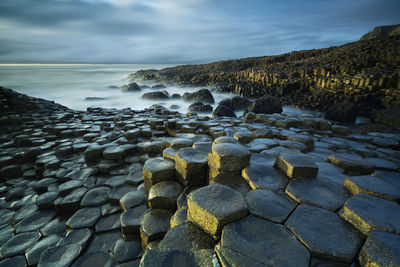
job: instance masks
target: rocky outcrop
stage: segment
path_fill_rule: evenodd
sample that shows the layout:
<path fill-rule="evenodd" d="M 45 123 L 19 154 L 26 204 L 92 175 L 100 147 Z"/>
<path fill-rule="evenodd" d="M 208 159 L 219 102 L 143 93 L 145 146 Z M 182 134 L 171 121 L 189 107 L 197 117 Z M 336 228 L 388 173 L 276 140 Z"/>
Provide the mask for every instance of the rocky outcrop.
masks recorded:
<path fill-rule="evenodd" d="M 268 95 L 264 95 L 263 97 L 259 98 L 248 106 L 247 112 L 260 113 L 267 114 L 278 113 L 282 113 L 282 105 L 279 99 L 279 98 Z"/>
<path fill-rule="evenodd" d="M 340 103 L 353 103 L 361 115 L 366 116 L 381 122 L 387 122 L 376 115 L 380 109 L 392 110 L 400 108 L 400 76 L 398 65 L 400 58 L 397 51 L 400 40 L 400 36 L 388 34 L 386 37 L 369 39 L 365 38 L 359 41 L 330 48 L 296 51 L 276 56 L 270 56 L 223 61 L 208 64 L 180 66 L 159 70 L 143 70 L 131 75 L 131 79 L 155 80 L 161 82 L 168 82 L 180 86 L 202 86 L 215 87 L 222 92 L 235 93 L 241 96 L 258 98 L 266 94 L 279 97 L 283 103 L 295 105 L 301 107 L 326 111 L 327 107 Z M 399 29 L 396 25 L 394 32 Z"/>
<path fill-rule="evenodd" d="M 155 91 L 157 92 L 152 92 L 144 93 L 142 96 L 143 99 L 168 99 L 169 97 L 169 96 L 168 92 L 160 91 Z"/>
<path fill-rule="evenodd" d="M 382 38 L 390 36 L 396 36 L 400 35 L 400 24 L 396 25 L 384 26 L 379 26 L 374 28 L 373 31 L 363 35 L 360 39 L 361 40 L 365 40 L 378 38 Z"/>
<path fill-rule="evenodd" d="M 351 103 L 339 103 L 331 106 L 328 109 L 325 116 L 327 119 L 336 121 L 341 122 L 351 122 L 355 120 L 358 115 L 358 111 L 357 106 Z"/>
<path fill-rule="evenodd" d="M 200 112 L 212 112 L 213 110 L 212 106 L 208 104 L 204 104 L 203 102 L 195 102 L 189 106 L 189 111 Z"/>
<path fill-rule="evenodd" d="M 198 102 L 209 103 L 213 104 L 214 103 L 214 99 L 211 93 L 208 89 L 202 89 L 192 93 L 185 93 L 182 97 L 185 101 L 192 102 Z"/>
<path fill-rule="evenodd" d="M 121 88 L 122 91 L 127 92 L 132 92 L 141 91 L 141 89 L 137 83 L 130 83 L 127 85 L 123 85 Z"/>

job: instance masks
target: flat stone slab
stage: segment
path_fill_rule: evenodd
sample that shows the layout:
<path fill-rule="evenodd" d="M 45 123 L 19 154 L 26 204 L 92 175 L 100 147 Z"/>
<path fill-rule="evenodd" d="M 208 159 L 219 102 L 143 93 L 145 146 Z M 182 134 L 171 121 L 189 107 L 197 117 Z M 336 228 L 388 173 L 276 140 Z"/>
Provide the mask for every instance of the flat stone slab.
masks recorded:
<path fill-rule="evenodd" d="M 71 267 L 75 267 L 98 266 L 118 266 L 114 260 L 110 257 L 109 253 L 103 252 L 104 251 L 101 251 L 97 252 L 90 252 L 86 253 L 78 258 L 72 265 Z"/>
<path fill-rule="evenodd" d="M 208 153 L 201 150 L 199 150 L 189 147 L 185 148 L 179 149 L 175 156 L 175 168 L 183 184 L 187 185 L 204 185 L 206 182 L 206 170 L 208 158 Z"/>
<path fill-rule="evenodd" d="M 290 181 L 285 191 L 290 197 L 299 203 L 303 203 L 312 205 L 332 211 L 336 211 L 342 207 L 347 199 L 351 196 L 344 187 L 332 181 L 320 178 L 316 178 L 312 179 L 297 179 Z"/>
<path fill-rule="evenodd" d="M 26 263 L 25 257 L 23 256 L 14 256 L 16 257 L 7 258 L 1 261 L 0 262 L 0 267 L 5 267 L 14 266 L 23 267 L 27 266 Z"/>
<path fill-rule="evenodd" d="M 176 201 L 183 189 L 183 187 L 179 183 L 172 181 L 165 181 L 156 184 L 151 187 L 148 198 L 148 204 L 151 209 L 168 209 L 172 210 L 176 209 Z"/>
<path fill-rule="evenodd" d="M 372 230 L 369 235 L 361 250 L 358 258 L 361 266 L 400 266 L 400 235 L 384 231 L 378 230 Z"/>
<path fill-rule="evenodd" d="M 37 265 L 39 262 L 40 256 L 45 249 L 50 246 L 54 245 L 60 241 L 61 240 L 61 236 L 57 235 L 52 235 L 38 241 L 35 245 L 34 245 L 30 248 L 29 248 L 25 254 L 27 261 L 29 265 Z"/>
<path fill-rule="evenodd" d="M 149 193 L 151 186 L 159 182 L 164 181 L 175 180 L 175 162 L 171 160 L 160 157 L 155 158 L 147 159 L 143 167 L 143 173 L 146 196 Z"/>
<path fill-rule="evenodd" d="M 292 179 L 297 178 L 315 178 L 318 173 L 318 167 L 315 163 L 315 160 L 308 156 L 300 153 L 284 153 L 279 155 L 279 156 L 275 162 L 275 166 L 285 173 L 288 177 Z"/>
<path fill-rule="evenodd" d="M 95 226 L 96 233 L 100 232 L 111 231 L 115 230 L 120 229 L 120 213 L 117 213 L 106 216 L 105 216 L 99 219 Z"/>
<path fill-rule="evenodd" d="M 163 250 L 156 248 L 154 248 L 145 253 L 140 263 L 140 267 L 156 267 L 173 266 L 177 265 L 181 266 L 202 267 L 213 267 L 213 251 L 208 249 L 199 250 L 195 252 L 191 252 L 176 250 Z"/>
<path fill-rule="evenodd" d="M 77 245 L 83 250 L 86 246 L 91 238 L 93 234 L 92 231 L 86 228 L 82 228 L 84 229 L 76 229 L 69 231 L 65 237 L 60 240 L 57 244 L 57 246 Z"/>
<path fill-rule="evenodd" d="M 244 196 L 250 191 L 251 191 L 251 188 L 245 179 L 239 174 L 235 173 L 223 172 L 224 173 L 220 173 L 209 181 L 210 185 L 212 183 L 218 183 L 224 185 L 225 185 L 240 193 Z"/>
<path fill-rule="evenodd" d="M 82 207 L 95 207 L 100 206 L 105 203 L 108 202 L 109 196 L 110 192 L 111 194 L 111 190 L 109 187 L 105 186 L 101 186 L 92 189 L 87 192 L 82 199 L 81 204 Z"/>
<path fill-rule="evenodd" d="M 204 187 L 203 187 L 192 192 L 188 197 L 188 220 L 201 228 L 215 238 L 220 235 L 223 226 L 239 219 L 247 215 L 247 206 L 246 202 L 241 194 L 227 186 L 215 183 Z"/>
<path fill-rule="evenodd" d="M 339 211 L 339 215 L 344 219 L 349 222 L 361 232 L 366 235 L 371 231 L 375 229 L 378 229 L 396 233 L 400 233 L 400 206 L 395 202 L 362 193 L 354 196 L 347 200 L 343 208 Z"/>
<path fill-rule="evenodd" d="M 135 259 L 139 257 L 142 250 L 141 245 L 140 239 L 139 238 L 135 240 L 126 241 L 122 239 L 117 240 L 112 250 L 112 256 L 119 262 L 124 262 Z"/>
<path fill-rule="evenodd" d="M 18 255 L 23 255 L 29 247 L 30 247 L 38 240 L 40 236 L 39 232 L 26 232 L 28 233 L 23 233 L 15 235 L 11 238 L 4 244 L 0 247 L 0 256 L 1 258 L 10 257 Z"/>
<path fill-rule="evenodd" d="M 299 239 L 304 244 L 308 247 L 313 256 L 348 262 L 351 262 L 358 252 L 359 249 L 362 244 L 362 235 L 355 229 L 349 225 L 335 213 L 319 208 L 311 206 L 302 203 L 292 214 L 286 222 L 285 224 Z"/>
<path fill-rule="evenodd" d="M 110 193 L 109 198 L 110 203 L 118 205 L 120 203 L 120 199 L 126 194 L 129 192 L 137 190 L 136 189 L 136 187 L 131 185 L 125 184 L 120 186 L 119 186 L 112 189 Z"/>
<path fill-rule="evenodd" d="M 268 190 L 251 190 L 246 196 L 247 205 L 250 213 L 258 217 L 269 220 L 274 222 L 281 223 L 284 221 L 296 206 L 296 203 L 288 197 L 284 197 L 272 191 Z"/>
<path fill-rule="evenodd" d="M 99 207 L 92 207 L 88 208 L 83 208 L 77 211 L 66 223 L 67 228 L 71 229 L 75 229 L 92 227 L 98 220 L 101 216 L 101 212 Z"/>
<path fill-rule="evenodd" d="M 308 266 L 310 257 L 308 250 L 298 241 L 294 235 L 283 226 L 252 216 L 248 216 L 238 221 L 225 226 L 222 232 L 222 237 L 220 243 L 216 248 L 217 257 L 221 260 L 223 266 L 304 266 Z"/>
<path fill-rule="evenodd" d="M 396 201 L 400 200 L 400 189 L 384 181 L 377 177 L 371 176 L 351 176 L 346 178 L 344 182 L 344 186 L 354 195 L 361 193 L 363 193 L 383 198 L 390 200 Z"/>
<path fill-rule="evenodd" d="M 353 156 L 350 154 L 337 153 L 330 155 L 328 159 L 331 163 L 336 165 L 340 167 L 346 171 L 347 172 L 357 173 L 364 174 L 370 174 L 374 171 L 375 167 L 373 164 L 365 160 L 358 157 Z"/>
<path fill-rule="evenodd" d="M 131 208 L 138 206 L 144 202 L 145 200 L 145 195 L 143 191 L 141 190 L 136 190 L 126 193 L 120 200 L 120 205 L 123 211 L 125 211 Z"/>
<path fill-rule="evenodd" d="M 122 232 L 125 235 L 139 235 L 140 231 L 139 231 L 142 219 L 147 210 L 147 206 L 143 204 L 136 207 L 129 209 L 121 214 L 120 219 L 121 224 Z"/>
<path fill-rule="evenodd" d="M 145 248 L 149 242 L 159 240 L 157 239 L 162 239 L 168 230 L 170 226 L 170 219 L 172 215 L 169 211 L 161 209 L 154 209 L 147 212 L 143 217 L 141 224 L 140 230 L 140 234 L 142 241 L 142 247 Z"/>
<path fill-rule="evenodd" d="M 260 154 L 256 157 L 253 156 L 258 154 L 253 154 L 250 161 L 250 163 L 247 167 L 242 170 L 242 177 L 245 179 L 252 189 L 267 189 L 276 191 L 285 188 L 289 179 L 273 167 L 274 161 L 275 160 L 271 160 L 271 155 L 266 155 Z M 255 160 L 252 159 L 255 158 Z"/>
<path fill-rule="evenodd" d="M 16 233 L 28 232 L 38 230 L 51 220 L 56 214 L 54 211 L 36 211 L 36 212 L 30 215 L 22 220 L 17 224 L 15 225 L 15 229 Z"/>
<path fill-rule="evenodd" d="M 220 172 L 230 172 L 241 171 L 249 162 L 251 154 L 247 148 L 239 144 L 229 143 L 213 143 L 212 150 L 209 156 L 208 165 L 213 168 Z"/>
<path fill-rule="evenodd" d="M 38 267 L 64 266 L 68 266 L 78 257 L 81 250 L 80 246 L 78 245 L 55 246 L 54 245 L 47 248 L 43 252 L 40 257 Z"/>
<path fill-rule="evenodd" d="M 87 253 L 96 252 L 104 252 L 109 253 L 112 249 L 117 241 L 117 240 L 121 239 L 121 233 L 117 231 L 113 231 L 115 232 L 111 232 L 95 234 L 93 239 L 88 248 L 87 249 Z"/>
<path fill-rule="evenodd" d="M 83 184 L 84 183 L 80 180 L 71 180 L 69 181 L 64 183 L 59 186 L 59 189 L 60 195 L 65 196 L 71 192 L 75 189 L 82 186 Z"/>
<path fill-rule="evenodd" d="M 191 223 L 187 222 L 179 225 L 169 230 L 160 243 L 159 242 L 158 248 L 165 250 L 169 249 L 187 251 L 203 249 L 213 249 L 215 244 L 213 239 L 199 228 Z"/>

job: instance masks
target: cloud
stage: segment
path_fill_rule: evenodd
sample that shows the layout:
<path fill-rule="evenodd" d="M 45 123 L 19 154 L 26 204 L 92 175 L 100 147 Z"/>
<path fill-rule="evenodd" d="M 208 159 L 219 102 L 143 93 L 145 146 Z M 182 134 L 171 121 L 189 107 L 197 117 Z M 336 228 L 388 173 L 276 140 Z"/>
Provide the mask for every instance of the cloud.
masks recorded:
<path fill-rule="evenodd" d="M 260 1 L 255 0 L 243 1 L 222 0 L 216 1 L 204 0 L 31 0 L 0 0 L 0 63 L 13 62 L 42 62 L 55 63 L 59 62 L 110 63 L 200 63 L 223 59 L 276 54 L 297 50 L 325 47 L 357 40 L 361 35 L 378 25 L 399 23 L 400 4 L 399 0 L 344 0 L 330 1 L 312 0 L 308 1 L 292 0 L 278 2 L 270 0 Z"/>

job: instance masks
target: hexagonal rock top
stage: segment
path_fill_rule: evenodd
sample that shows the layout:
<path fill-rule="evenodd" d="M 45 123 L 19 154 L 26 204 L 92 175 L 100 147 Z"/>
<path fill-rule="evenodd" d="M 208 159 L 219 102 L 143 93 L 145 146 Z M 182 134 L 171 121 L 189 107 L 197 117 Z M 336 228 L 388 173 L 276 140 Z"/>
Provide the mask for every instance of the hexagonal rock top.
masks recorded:
<path fill-rule="evenodd" d="M 241 171 L 249 162 L 251 153 L 243 146 L 239 144 L 227 143 L 217 143 L 219 144 L 214 144 L 212 148 L 212 152 L 210 153 L 208 162 L 209 166 L 219 172 L 234 172 Z"/>
<path fill-rule="evenodd" d="M 284 267 L 289 266 L 309 266 L 310 255 L 308 250 L 298 241 L 294 235 L 283 226 L 252 216 L 248 216 L 238 221 L 230 224 L 224 227 L 220 244 L 216 248 L 216 252 L 223 266 L 280 266 Z"/>
<path fill-rule="evenodd" d="M 384 231 L 379 230 L 375 230 L 370 233 L 367 239 L 362 248 L 359 255 L 359 261 L 362 266 L 400 266 L 400 235 Z"/>
<path fill-rule="evenodd" d="M 339 211 L 339 215 L 354 226 L 366 236 L 371 231 L 375 229 L 379 229 L 400 234 L 400 207 L 396 202 L 365 194 L 358 194 L 348 199 L 343 208 Z"/>
<path fill-rule="evenodd" d="M 335 213 L 322 209 L 304 204 L 301 204 L 292 214 L 286 222 L 285 224 L 299 239 L 303 243 L 308 247 L 312 255 L 341 261 L 351 262 L 356 255 L 360 246 L 362 245 L 362 235 L 355 229 L 350 226 Z"/>
<path fill-rule="evenodd" d="M 222 227 L 247 215 L 247 206 L 246 202 L 241 194 L 227 186 L 215 183 L 194 191 L 188 196 L 188 220 L 199 226 L 206 232 L 215 238 L 221 233 Z"/>
<path fill-rule="evenodd" d="M 332 181 L 321 178 L 315 178 L 313 179 L 296 179 L 291 181 L 287 187 L 285 191 L 289 196 L 295 200 L 300 203 L 304 203 L 309 204 L 323 208 L 332 211 L 336 211 L 343 206 L 346 200 L 351 196 L 344 187 Z"/>
<path fill-rule="evenodd" d="M 360 159 L 351 155 L 339 153 L 335 154 L 333 154 L 329 156 L 329 161 L 334 164 L 340 167 L 346 171 L 349 172 L 354 172 L 362 174 L 369 174 L 373 172 L 375 168 L 375 165 L 365 160 Z"/>
<path fill-rule="evenodd" d="M 318 173 L 318 167 L 312 158 L 306 155 L 299 153 L 282 153 L 277 159 L 274 166 L 278 168 L 284 172 L 288 177 L 293 179 L 296 178 L 315 178 Z"/>
<path fill-rule="evenodd" d="M 146 194 L 148 194 L 150 189 L 152 185 L 162 181 L 175 180 L 175 162 L 171 160 L 161 157 L 152 158 L 147 160 L 144 165 L 143 168 L 144 183 L 145 189 Z"/>
<path fill-rule="evenodd" d="M 176 209 L 176 201 L 183 189 L 181 185 L 177 182 L 171 181 L 165 181 L 156 184 L 151 187 L 148 198 L 148 204 L 151 209 L 168 209 L 172 210 Z"/>
<path fill-rule="evenodd" d="M 355 195 L 359 193 L 363 193 L 376 196 L 390 200 L 396 201 L 400 199 L 400 189 L 384 181 L 377 177 L 371 176 L 354 176 L 352 177 L 347 177 L 344 182 L 344 186 L 347 187 L 352 194 Z"/>
<path fill-rule="evenodd" d="M 170 219 L 172 215 L 169 211 L 161 209 L 154 209 L 147 212 L 144 216 L 142 220 L 140 230 L 140 234 L 142 242 L 142 247 L 145 248 L 149 242 L 157 240 L 162 239 L 168 230 L 170 226 Z"/>
<path fill-rule="evenodd" d="M 175 156 L 175 166 L 178 176 L 185 185 L 204 185 L 206 182 L 206 173 L 207 169 L 208 153 L 200 150 L 189 147 L 183 148 L 178 151 Z"/>

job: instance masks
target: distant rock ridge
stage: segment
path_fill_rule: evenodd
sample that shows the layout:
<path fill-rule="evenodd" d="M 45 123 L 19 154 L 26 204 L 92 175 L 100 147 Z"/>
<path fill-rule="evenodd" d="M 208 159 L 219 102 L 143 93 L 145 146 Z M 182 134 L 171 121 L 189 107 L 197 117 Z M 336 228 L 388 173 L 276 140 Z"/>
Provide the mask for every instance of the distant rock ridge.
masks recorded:
<path fill-rule="evenodd" d="M 283 104 L 291 104 L 299 107 L 324 111 L 335 104 L 344 103 L 351 103 L 355 105 L 359 114 L 383 123 L 382 118 L 392 118 L 384 120 L 393 126 L 400 127 L 400 123 L 395 122 L 397 117 L 392 115 L 396 110 L 400 110 L 400 35 L 394 35 L 400 27 L 395 25 L 391 31 L 384 27 L 378 32 L 388 32 L 380 38 L 363 38 L 359 41 L 327 48 L 297 51 L 274 56 L 256 57 L 222 61 L 207 64 L 185 65 L 157 70 L 142 70 L 128 76 L 133 81 L 153 80 L 157 82 L 179 86 L 190 86 L 216 88 L 222 92 L 232 93 L 251 98 L 258 98 L 266 94 L 279 97 Z"/>
<path fill-rule="evenodd" d="M 362 40 L 366 40 L 370 39 L 379 38 L 390 36 L 396 36 L 400 35 L 400 24 L 396 24 L 398 25 L 380 26 L 378 26 L 373 29 L 374 30 L 364 35 L 359 39 Z"/>

